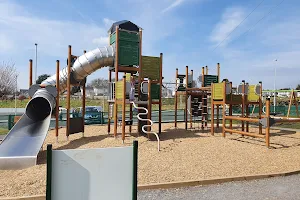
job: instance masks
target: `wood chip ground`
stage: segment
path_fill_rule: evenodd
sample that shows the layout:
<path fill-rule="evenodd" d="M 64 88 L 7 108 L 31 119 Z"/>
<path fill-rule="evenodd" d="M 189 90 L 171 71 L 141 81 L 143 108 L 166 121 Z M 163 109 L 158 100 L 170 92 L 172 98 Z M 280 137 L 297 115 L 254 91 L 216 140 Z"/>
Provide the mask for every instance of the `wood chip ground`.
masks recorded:
<path fill-rule="evenodd" d="M 137 139 L 139 143 L 138 174 L 138 184 L 149 184 L 179 181 L 198 180 L 212 178 L 240 176 L 291 171 L 300 169 L 300 134 L 292 131 L 272 130 L 271 145 L 270 149 L 266 148 L 264 140 L 250 137 L 245 137 L 235 134 L 232 135 L 228 134 L 224 139 L 219 132 L 212 137 L 208 131 L 184 131 L 184 124 L 180 123 L 178 129 L 174 129 L 174 124 L 162 124 L 163 132 L 161 135 L 161 151 L 157 153 L 157 142 L 154 140 L 149 141 L 146 137 L 135 135 L 136 129 L 134 126 L 132 137 L 128 133 L 124 145 L 132 145 L 133 140 Z M 120 133 L 116 139 L 111 135 L 107 135 L 107 126 L 87 126 L 84 139 L 81 133 L 69 136 L 69 142 L 66 142 L 65 132 L 64 128 L 60 129 L 59 143 L 55 144 L 56 138 L 53 130 L 49 132 L 38 158 L 38 165 L 24 170 L 8 171 L 0 171 L 0 197 L 9 197 L 45 194 L 46 182 L 46 144 L 53 144 L 53 149 L 95 148 L 123 146 Z M 251 132 L 258 132 L 257 128 L 251 128 Z M 157 126 L 153 128 L 157 131 Z"/>

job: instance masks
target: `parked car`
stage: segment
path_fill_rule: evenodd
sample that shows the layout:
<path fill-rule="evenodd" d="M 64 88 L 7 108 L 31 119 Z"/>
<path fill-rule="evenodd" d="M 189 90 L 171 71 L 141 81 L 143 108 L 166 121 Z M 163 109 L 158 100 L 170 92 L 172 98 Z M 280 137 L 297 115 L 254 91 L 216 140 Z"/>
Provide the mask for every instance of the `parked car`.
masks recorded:
<path fill-rule="evenodd" d="M 84 118 L 85 124 L 100 124 L 102 121 L 102 107 L 100 106 L 87 106 L 86 105 Z M 74 115 L 75 113 L 78 114 L 80 117 L 82 112 L 82 107 L 77 107 L 79 108 L 74 109 Z"/>

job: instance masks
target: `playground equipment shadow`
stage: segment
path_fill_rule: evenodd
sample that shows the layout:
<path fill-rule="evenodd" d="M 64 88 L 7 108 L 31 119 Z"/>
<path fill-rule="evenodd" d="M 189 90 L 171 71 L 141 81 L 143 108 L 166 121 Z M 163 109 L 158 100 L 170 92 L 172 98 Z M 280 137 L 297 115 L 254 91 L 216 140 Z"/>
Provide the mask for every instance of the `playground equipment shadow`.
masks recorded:
<path fill-rule="evenodd" d="M 72 140 L 68 143 L 64 145 L 57 148 L 56 148 L 57 150 L 68 149 L 76 149 L 80 147 L 89 143 L 96 142 L 98 142 L 106 138 L 111 137 L 113 137 L 110 135 L 96 135 L 98 136 L 84 137 L 78 138 L 74 140 Z M 46 164 L 46 155 L 47 151 L 48 150 L 44 149 L 43 150 L 39 152 L 37 161 L 37 165 Z"/>
<path fill-rule="evenodd" d="M 273 131 L 271 135 L 270 148 L 271 149 L 283 149 L 295 147 L 300 146 L 300 139 L 299 137 L 295 137 L 291 136 L 294 135 L 298 132 L 295 131 L 283 130 L 279 130 L 275 132 Z M 242 142 L 254 145 L 256 145 L 264 147 L 265 145 L 265 141 L 261 139 L 257 138 L 250 137 L 246 136 L 240 136 L 240 135 L 233 138 L 229 138 L 232 140 L 239 141 L 237 142 Z"/>
<path fill-rule="evenodd" d="M 134 126 L 132 131 L 134 136 L 127 135 L 123 144 L 119 133 L 116 140 L 112 134 L 107 136 L 107 126 L 86 126 L 85 139 L 79 134 L 70 135 L 68 143 L 66 140 L 64 127 L 59 130 L 59 142 L 56 144 L 55 131 L 50 131 L 43 146 L 43 149 L 39 155 L 39 165 L 27 169 L 11 171 L 9 170 L 0 171 L 0 198 L 7 197 L 39 195 L 45 195 L 46 178 L 45 151 L 47 144 L 53 143 L 53 149 L 94 148 L 98 148 L 115 147 L 131 145 L 133 140 L 139 140 L 138 181 L 139 185 L 166 183 L 195 180 L 214 179 L 222 177 L 235 177 L 264 174 L 278 173 L 299 170 L 300 157 L 298 156 L 300 152 L 300 134 L 296 133 L 276 130 L 272 130 L 271 146 L 276 147 L 280 144 L 289 148 L 273 148 L 269 149 L 265 147 L 263 139 L 255 139 L 247 137 L 241 138 L 240 135 L 232 134 L 226 134 L 226 138 L 223 138 L 221 133 L 217 133 L 212 137 L 207 129 L 203 132 L 194 130 L 185 132 L 183 123 L 179 123 L 178 129 L 174 129 L 172 124 L 162 124 L 161 145 L 161 151 L 157 152 L 157 140 L 149 140 L 145 137 L 136 135 L 136 127 Z M 254 132 L 258 129 L 250 127 L 250 131 Z M 157 131 L 157 126 L 154 126 L 154 131 Z M 237 140 L 249 141 L 252 143 Z"/>

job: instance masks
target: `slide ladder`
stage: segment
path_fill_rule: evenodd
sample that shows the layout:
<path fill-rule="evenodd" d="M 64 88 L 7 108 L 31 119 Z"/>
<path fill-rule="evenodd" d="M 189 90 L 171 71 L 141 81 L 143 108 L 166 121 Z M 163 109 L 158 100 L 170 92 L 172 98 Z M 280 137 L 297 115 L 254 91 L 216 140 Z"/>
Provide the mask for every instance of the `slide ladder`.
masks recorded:
<path fill-rule="evenodd" d="M 143 121 L 151 122 L 150 123 L 150 125 L 146 124 L 147 125 L 142 126 L 142 131 L 147 134 L 154 134 L 156 136 L 158 143 L 158 151 L 160 151 L 160 141 L 159 137 L 157 133 L 153 131 L 148 131 L 144 129 L 147 127 L 151 127 L 153 125 L 153 121 L 149 119 L 144 119 L 139 116 L 143 115 L 147 115 L 148 113 L 148 109 L 147 109 L 143 107 L 138 107 L 134 102 L 130 102 L 134 107 L 134 108 L 138 109 L 143 110 L 146 112 L 137 114 L 137 116 L 138 120 Z"/>

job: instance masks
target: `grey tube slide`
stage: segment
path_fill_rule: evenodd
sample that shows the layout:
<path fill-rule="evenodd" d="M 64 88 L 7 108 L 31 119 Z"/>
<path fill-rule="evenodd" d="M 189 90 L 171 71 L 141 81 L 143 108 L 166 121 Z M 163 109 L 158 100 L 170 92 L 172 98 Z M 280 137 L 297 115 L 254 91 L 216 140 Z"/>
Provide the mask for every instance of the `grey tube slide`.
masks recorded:
<path fill-rule="evenodd" d="M 55 107 L 56 88 L 52 87 L 56 85 L 56 73 L 41 83 L 46 88 L 37 88 L 35 85 L 35 90 L 31 100 L 27 103 L 25 114 L 22 115 L 20 119 L 9 132 L 0 145 L 0 170 L 14 170 L 27 168 L 36 165 L 38 152 L 39 152 L 43 144 L 49 129 L 52 111 Z M 77 58 L 72 67 L 72 73 L 75 79 L 79 82 L 95 71 L 104 67 L 113 66 L 114 62 L 114 49 L 113 45 L 108 47 L 98 48 L 88 52 Z M 60 75 L 59 79 L 60 83 L 60 92 L 62 93 L 66 90 L 67 74 L 67 67 L 60 71 Z"/>

